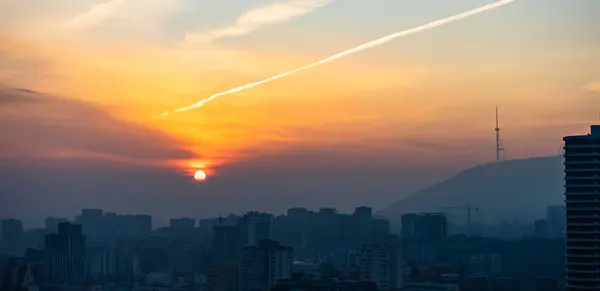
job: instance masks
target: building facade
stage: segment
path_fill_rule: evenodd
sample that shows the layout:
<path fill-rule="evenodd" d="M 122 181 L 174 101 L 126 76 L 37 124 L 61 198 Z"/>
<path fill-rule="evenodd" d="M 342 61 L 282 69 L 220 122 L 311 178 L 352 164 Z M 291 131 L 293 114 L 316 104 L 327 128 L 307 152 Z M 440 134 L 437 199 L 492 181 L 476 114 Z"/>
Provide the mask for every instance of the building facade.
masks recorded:
<path fill-rule="evenodd" d="M 411 214 L 406 214 L 401 217 L 401 223 L 402 245 L 405 260 L 411 263 L 431 263 L 436 261 L 438 256 L 438 250 L 440 245 L 448 235 L 448 223 L 445 215 L 441 213 L 415 213 Z"/>
<path fill-rule="evenodd" d="M 547 209 L 546 220 L 548 224 L 548 234 L 550 238 L 560 238 L 564 237 L 565 225 L 566 225 L 565 212 L 565 205 L 556 205 L 554 206 L 548 206 Z"/>
<path fill-rule="evenodd" d="M 280 245 L 278 242 L 271 240 L 261 240 L 258 245 L 248 246 L 242 249 L 239 273 L 240 278 L 239 283 L 239 291 L 269 290 L 275 285 L 278 280 L 287 279 L 292 278 L 293 252 L 292 247 Z"/>
<path fill-rule="evenodd" d="M 585 135 L 564 137 L 565 194 L 566 202 L 566 264 L 565 268 L 567 291 L 592 290 L 600 290 L 600 125 L 592 125 L 590 134 Z"/>
<path fill-rule="evenodd" d="M 4 219 L 1 223 L 1 235 L 2 241 L 9 243 L 15 243 L 19 241 L 23 234 L 23 225 L 21 221 L 16 219 Z"/>
<path fill-rule="evenodd" d="M 86 245 L 85 238 L 82 233 L 82 226 L 69 223 L 62 223 L 58 225 L 58 233 L 54 234 L 50 234 L 45 237 L 44 277 L 44 282 L 49 285 L 55 286 L 68 285 L 77 285 L 84 284 L 86 280 Z"/>
<path fill-rule="evenodd" d="M 396 244 L 390 243 L 385 243 L 383 244 L 373 244 L 365 245 L 361 248 L 360 261 L 360 277 L 361 281 L 374 282 L 379 290 L 396 290 L 402 287 L 403 267 L 400 248 Z"/>

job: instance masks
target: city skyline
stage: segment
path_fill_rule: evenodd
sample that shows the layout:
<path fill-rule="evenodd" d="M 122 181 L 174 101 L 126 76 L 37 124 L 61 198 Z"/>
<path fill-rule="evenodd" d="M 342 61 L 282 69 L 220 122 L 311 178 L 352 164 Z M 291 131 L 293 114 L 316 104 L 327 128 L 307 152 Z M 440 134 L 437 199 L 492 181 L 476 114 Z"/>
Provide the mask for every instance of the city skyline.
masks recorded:
<path fill-rule="evenodd" d="M 503 142 L 509 159 L 556 155 L 563 136 L 583 132 L 597 119 L 600 102 L 600 49 L 597 1 L 517 1 L 505 7 L 396 41 L 284 79 L 221 99 L 202 108 L 163 119 L 152 119 L 156 114 L 191 104 L 211 94 L 284 72 L 395 31 L 420 25 L 489 3 L 485 0 L 397 2 L 327 1 L 247 1 L 236 6 L 216 1 L 163 0 L 55 1 L 0 1 L 0 39 L 3 45 L 0 57 L 0 129 L 12 138 L 0 140 L 2 164 L 13 176 L 5 202 L 18 201 L 7 213 L 16 215 L 38 205 L 51 205 L 60 213 L 86 205 L 107 206 L 103 192 L 120 203 L 133 205 L 134 198 L 121 198 L 115 189 L 134 192 L 137 200 L 143 197 L 152 205 L 134 206 L 152 213 L 171 207 L 191 207 L 180 201 L 206 205 L 200 211 L 235 211 L 248 207 L 280 208 L 284 205 L 329 205 L 342 208 L 361 203 L 381 207 L 472 166 L 494 160 L 494 106 L 499 105 Z M 77 174 L 80 193 L 69 193 L 66 179 L 48 184 L 53 174 L 71 177 Z M 196 185 L 191 176 L 196 169 L 207 171 L 206 185 Z M 114 189 L 93 181 L 115 184 Z M 25 181 L 35 186 L 20 187 Z"/>

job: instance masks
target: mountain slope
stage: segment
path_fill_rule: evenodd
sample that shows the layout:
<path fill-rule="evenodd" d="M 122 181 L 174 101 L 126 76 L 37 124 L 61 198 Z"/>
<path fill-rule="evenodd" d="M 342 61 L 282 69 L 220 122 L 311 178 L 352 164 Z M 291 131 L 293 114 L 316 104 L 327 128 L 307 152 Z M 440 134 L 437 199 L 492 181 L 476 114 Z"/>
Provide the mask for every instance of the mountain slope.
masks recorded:
<path fill-rule="evenodd" d="M 562 157 L 543 157 L 509 161 L 498 164 L 494 163 L 474 167 L 464 171 L 449 179 L 425 189 L 395 203 L 379 213 L 397 221 L 397 215 L 413 212 L 445 212 L 449 211 L 447 207 L 461 207 L 469 205 L 480 208 L 478 215 L 483 219 L 490 221 L 505 220 L 518 220 L 526 222 L 545 217 L 546 206 L 562 204 L 564 200 Z"/>

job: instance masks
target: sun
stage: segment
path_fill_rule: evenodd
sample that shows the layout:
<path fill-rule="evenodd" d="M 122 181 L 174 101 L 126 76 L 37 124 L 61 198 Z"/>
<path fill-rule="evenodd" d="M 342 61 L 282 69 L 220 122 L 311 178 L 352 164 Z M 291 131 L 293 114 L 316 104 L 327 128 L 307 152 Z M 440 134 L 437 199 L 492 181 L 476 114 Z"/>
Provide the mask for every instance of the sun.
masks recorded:
<path fill-rule="evenodd" d="M 206 180 L 207 176 L 206 172 L 202 170 L 197 170 L 194 174 L 194 179 L 197 181 L 201 182 L 205 180 Z"/>

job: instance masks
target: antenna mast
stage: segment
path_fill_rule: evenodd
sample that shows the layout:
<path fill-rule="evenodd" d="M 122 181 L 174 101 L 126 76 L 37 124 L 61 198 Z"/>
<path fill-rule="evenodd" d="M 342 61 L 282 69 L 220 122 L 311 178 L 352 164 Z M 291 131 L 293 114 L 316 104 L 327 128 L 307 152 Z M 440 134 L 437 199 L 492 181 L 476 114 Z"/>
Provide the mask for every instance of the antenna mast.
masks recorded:
<path fill-rule="evenodd" d="M 498 163 L 501 161 L 501 151 L 503 156 L 502 160 L 506 160 L 506 156 L 500 136 L 499 119 L 499 114 L 498 107 L 496 104 L 496 116 L 495 114 L 496 120 L 496 125 L 495 129 L 496 135 L 496 162 Z"/>

